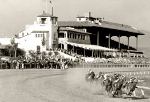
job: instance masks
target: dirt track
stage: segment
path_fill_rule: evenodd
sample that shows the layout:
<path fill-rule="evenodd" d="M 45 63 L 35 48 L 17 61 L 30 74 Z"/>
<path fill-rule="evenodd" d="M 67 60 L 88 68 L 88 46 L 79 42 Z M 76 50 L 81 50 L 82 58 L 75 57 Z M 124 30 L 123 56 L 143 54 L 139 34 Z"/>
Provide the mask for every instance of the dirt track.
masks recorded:
<path fill-rule="evenodd" d="M 150 99 L 140 99 L 136 100 L 126 99 L 115 98 L 111 98 L 103 94 L 102 90 L 96 91 L 100 88 L 98 86 L 88 85 L 84 82 L 83 81 L 80 75 L 80 73 L 73 73 L 69 71 L 53 70 L 0 70 L 0 102 L 130 102 L 134 101 L 139 102 L 150 102 Z"/>

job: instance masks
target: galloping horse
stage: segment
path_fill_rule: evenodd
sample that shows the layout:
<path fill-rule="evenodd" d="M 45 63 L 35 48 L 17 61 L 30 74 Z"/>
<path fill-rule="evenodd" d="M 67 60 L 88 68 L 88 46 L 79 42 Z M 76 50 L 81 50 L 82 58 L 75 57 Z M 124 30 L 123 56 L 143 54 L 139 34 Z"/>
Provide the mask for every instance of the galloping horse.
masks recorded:
<path fill-rule="evenodd" d="M 126 83 L 125 87 L 124 85 L 124 91 L 125 89 L 124 93 L 127 95 L 131 96 L 137 87 L 138 81 L 136 78 L 130 78 L 130 81 Z"/>
<path fill-rule="evenodd" d="M 90 69 L 88 74 L 86 74 L 85 79 L 85 80 L 89 82 L 93 82 L 95 79 L 95 73 L 92 71 Z"/>
<path fill-rule="evenodd" d="M 124 76 L 125 75 L 117 74 L 112 74 L 114 75 L 106 73 L 105 74 L 101 72 L 99 72 L 96 76 L 94 72 L 90 70 L 88 74 L 87 73 L 85 77 L 86 81 L 91 82 L 100 82 L 102 87 L 104 87 L 104 88 L 107 93 L 107 94 L 111 94 L 114 97 L 119 97 L 117 96 L 124 97 L 121 95 L 125 95 L 123 94 L 130 96 L 134 94 L 136 88 L 139 88 L 137 87 L 138 81 L 137 79 L 133 77 L 129 78 Z M 143 96 L 144 94 L 143 90 L 142 89 L 141 92 Z"/>
<path fill-rule="evenodd" d="M 122 93 L 122 88 L 124 88 L 126 83 L 126 77 L 124 76 L 120 76 L 117 80 L 113 80 L 112 87 L 112 95 L 113 97 L 118 96 L 120 95 L 121 97 Z"/>

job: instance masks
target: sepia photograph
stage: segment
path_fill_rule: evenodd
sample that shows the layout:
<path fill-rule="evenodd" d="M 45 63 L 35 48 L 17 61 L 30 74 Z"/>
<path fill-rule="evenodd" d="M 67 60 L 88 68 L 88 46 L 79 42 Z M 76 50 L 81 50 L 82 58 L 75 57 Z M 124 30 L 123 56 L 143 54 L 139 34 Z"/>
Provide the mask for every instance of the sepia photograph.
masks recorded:
<path fill-rule="evenodd" d="M 150 0 L 0 0 L 0 102 L 150 102 L 150 5 Z"/>

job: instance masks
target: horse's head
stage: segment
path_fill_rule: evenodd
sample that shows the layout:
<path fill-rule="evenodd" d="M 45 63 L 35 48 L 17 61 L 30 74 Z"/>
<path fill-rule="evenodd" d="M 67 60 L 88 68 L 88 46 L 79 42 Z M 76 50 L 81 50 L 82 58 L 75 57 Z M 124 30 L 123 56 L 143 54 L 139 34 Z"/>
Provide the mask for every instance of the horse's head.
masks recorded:
<path fill-rule="evenodd" d="M 101 72 L 100 72 L 98 73 L 100 77 L 103 73 Z"/>

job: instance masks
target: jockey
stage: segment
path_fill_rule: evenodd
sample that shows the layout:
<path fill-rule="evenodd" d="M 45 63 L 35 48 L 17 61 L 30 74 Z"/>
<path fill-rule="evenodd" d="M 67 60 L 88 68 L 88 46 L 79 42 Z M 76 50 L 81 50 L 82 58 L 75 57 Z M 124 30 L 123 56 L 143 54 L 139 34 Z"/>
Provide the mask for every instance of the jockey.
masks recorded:
<path fill-rule="evenodd" d="M 97 79 L 101 78 L 103 74 L 102 72 L 99 72 L 96 76 Z"/>
<path fill-rule="evenodd" d="M 136 78 L 135 77 L 131 77 L 129 81 L 129 83 L 133 83 Z"/>
<path fill-rule="evenodd" d="M 135 83 L 138 83 L 138 79 L 136 77 L 134 80 Z"/>
<path fill-rule="evenodd" d="M 138 82 L 138 81 L 135 77 L 131 77 L 129 81 L 130 89 L 129 93 L 128 94 L 128 95 L 132 95 L 132 94 L 136 87 L 137 89 L 137 86 L 136 86 Z"/>
<path fill-rule="evenodd" d="M 104 74 L 104 81 L 109 78 L 109 75 L 108 74 Z"/>
<path fill-rule="evenodd" d="M 95 74 L 92 70 L 91 72 L 91 78 L 94 79 L 95 78 Z"/>
<path fill-rule="evenodd" d="M 115 82 L 115 80 L 118 80 L 119 76 L 118 74 L 114 74 L 113 78 Z"/>
<path fill-rule="evenodd" d="M 91 76 L 92 80 L 93 78 L 94 80 L 95 76 L 94 70 L 93 72 L 90 68 L 88 71 L 88 76 Z"/>
<path fill-rule="evenodd" d="M 88 75 L 90 76 L 92 71 L 90 68 L 88 71 Z"/>

